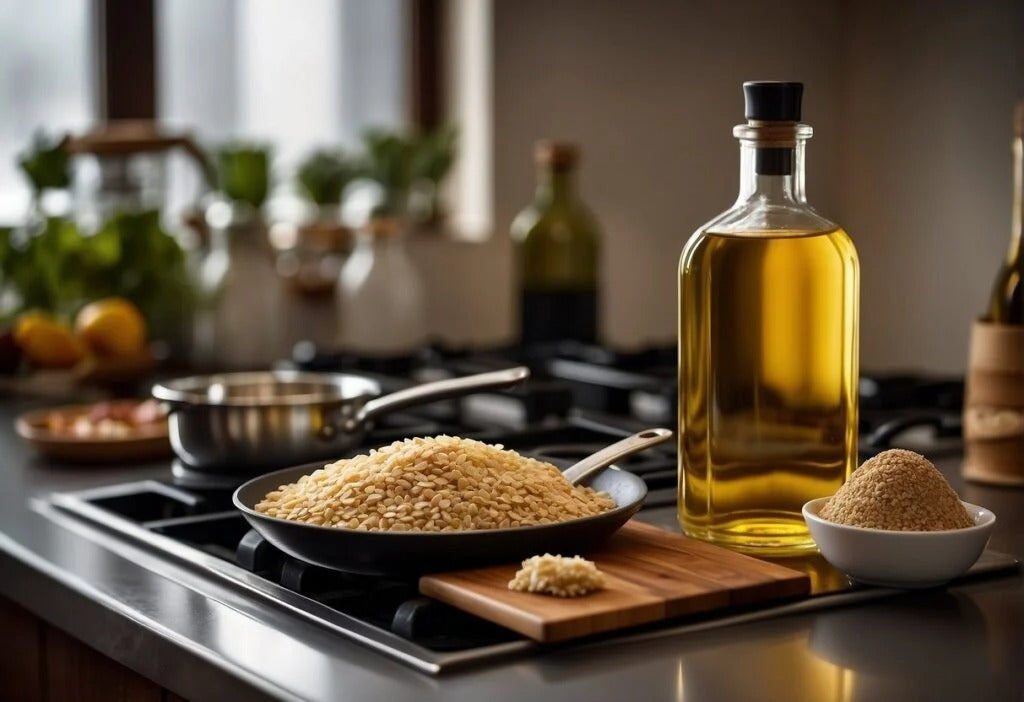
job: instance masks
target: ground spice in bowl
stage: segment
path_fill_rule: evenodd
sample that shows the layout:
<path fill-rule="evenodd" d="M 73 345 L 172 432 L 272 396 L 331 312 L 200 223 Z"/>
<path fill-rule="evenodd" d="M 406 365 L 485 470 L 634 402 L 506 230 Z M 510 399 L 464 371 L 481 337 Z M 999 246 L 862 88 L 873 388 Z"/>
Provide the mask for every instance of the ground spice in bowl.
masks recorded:
<path fill-rule="evenodd" d="M 942 474 L 926 458 L 912 451 L 892 448 L 864 462 L 822 508 L 818 516 L 834 523 L 867 528 L 901 531 L 937 531 L 972 527 L 974 523 L 963 504 Z"/>

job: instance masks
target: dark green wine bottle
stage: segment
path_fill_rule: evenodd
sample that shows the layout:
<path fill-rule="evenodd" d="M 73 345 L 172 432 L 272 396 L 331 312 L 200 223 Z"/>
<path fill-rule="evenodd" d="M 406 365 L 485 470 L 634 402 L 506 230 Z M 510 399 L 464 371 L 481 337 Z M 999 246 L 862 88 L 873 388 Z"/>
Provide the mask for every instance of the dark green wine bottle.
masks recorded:
<path fill-rule="evenodd" d="M 534 201 L 517 215 L 511 226 L 511 235 L 517 246 L 521 341 L 526 345 L 568 339 L 591 343 L 597 342 L 599 234 L 594 218 L 576 196 L 574 189 L 574 171 L 579 158 L 578 148 L 571 144 L 543 141 L 536 144 L 537 187 Z"/>
<path fill-rule="evenodd" d="M 1024 251 L 1022 251 L 1022 229 L 1024 229 L 1024 99 L 1017 104 L 1015 112 L 1013 151 L 1014 175 L 1013 206 L 1013 217 L 1010 249 L 1008 255 L 997 276 L 991 294 L 989 306 L 989 320 L 995 323 L 1004 324 L 1024 325 Z"/>

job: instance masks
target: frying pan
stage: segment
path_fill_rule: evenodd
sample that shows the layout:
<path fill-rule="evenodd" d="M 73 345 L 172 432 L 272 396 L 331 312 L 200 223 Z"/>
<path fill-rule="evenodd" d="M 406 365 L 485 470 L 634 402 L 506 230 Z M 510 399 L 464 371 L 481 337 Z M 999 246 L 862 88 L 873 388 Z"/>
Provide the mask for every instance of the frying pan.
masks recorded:
<path fill-rule="evenodd" d="M 324 568 L 369 575 L 408 576 L 515 561 L 534 555 L 546 553 L 575 555 L 591 551 L 605 541 L 640 509 L 647 492 L 645 483 L 638 476 L 608 465 L 610 461 L 671 438 L 672 432 L 660 428 L 636 434 L 601 451 L 564 472 L 570 481 L 610 494 L 616 507 L 598 515 L 551 524 L 500 529 L 433 532 L 366 531 L 322 526 L 268 516 L 255 511 L 254 507 L 270 492 L 324 466 L 320 462 L 277 471 L 253 479 L 240 486 L 233 495 L 233 502 L 251 526 L 272 544 L 295 558 Z"/>
<path fill-rule="evenodd" d="M 363 376 L 339 373 L 312 373 L 288 370 L 230 373 L 185 377 L 154 385 L 152 395 L 167 405 L 171 445 L 178 456 L 193 470 L 252 475 L 270 469 L 316 459 L 342 455 L 361 442 L 368 424 L 377 417 L 406 407 L 482 390 L 512 386 L 530 377 L 528 367 L 513 368 L 422 384 L 382 396 L 379 383 Z"/>

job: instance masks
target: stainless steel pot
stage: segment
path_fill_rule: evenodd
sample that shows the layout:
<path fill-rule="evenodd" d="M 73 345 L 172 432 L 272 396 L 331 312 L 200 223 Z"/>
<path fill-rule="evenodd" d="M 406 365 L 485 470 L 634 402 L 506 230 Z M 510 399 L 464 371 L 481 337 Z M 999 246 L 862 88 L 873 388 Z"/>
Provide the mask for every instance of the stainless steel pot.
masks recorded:
<path fill-rule="evenodd" d="M 324 458 L 338 458 L 361 442 L 368 423 L 376 417 L 399 409 L 476 391 L 511 386 L 530 377 L 526 366 L 427 383 L 382 396 L 379 383 L 358 375 L 275 371 L 186 377 L 153 386 L 153 396 L 166 403 L 169 414 L 170 439 L 174 451 L 190 468 L 221 473 L 255 475 L 271 468 Z"/>

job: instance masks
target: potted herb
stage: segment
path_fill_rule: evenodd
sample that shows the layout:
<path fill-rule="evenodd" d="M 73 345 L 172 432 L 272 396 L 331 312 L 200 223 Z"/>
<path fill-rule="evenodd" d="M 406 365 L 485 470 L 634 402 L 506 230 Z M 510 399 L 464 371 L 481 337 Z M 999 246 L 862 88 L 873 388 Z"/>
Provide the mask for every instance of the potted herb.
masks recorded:
<path fill-rule="evenodd" d="M 412 139 L 400 133 L 379 129 L 372 129 L 365 132 L 363 138 L 365 151 L 362 175 L 378 184 L 381 189 L 381 199 L 373 212 L 373 216 L 382 217 L 404 216 L 407 212 L 408 196 L 412 180 L 412 168 L 414 145 Z"/>
<path fill-rule="evenodd" d="M 270 157 L 269 148 L 259 144 L 244 142 L 233 142 L 221 147 L 217 153 L 217 167 L 218 187 L 225 197 L 234 204 L 245 206 L 258 211 L 266 200 L 269 190 L 269 165 Z"/>
<path fill-rule="evenodd" d="M 28 227 L 41 226 L 41 219 L 45 217 L 43 203 L 44 194 L 50 190 L 66 190 L 70 187 L 71 181 L 69 158 L 65 139 L 58 140 L 41 131 L 37 131 L 28 147 L 18 156 L 18 165 L 29 182 L 32 192 L 32 201 Z"/>
<path fill-rule="evenodd" d="M 18 165 L 29 180 L 34 192 L 39 193 L 48 188 L 65 189 L 70 186 L 69 156 L 63 140 L 57 140 L 40 131 L 35 134 L 29 147 L 19 156 Z"/>
<path fill-rule="evenodd" d="M 262 207 L 268 196 L 270 185 L 270 148 L 254 142 L 234 141 L 220 146 L 216 152 L 217 191 L 207 201 L 204 213 L 204 225 L 209 237 L 199 269 L 201 309 L 216 308 L 224 286 L 229 284 L 256 289 L 267 285 L 274 275 L 272 253 Z"/>
<path fill-rule="evenodd" d="M 363 175 L 379 184 L 383 192 L 381 201 L 375 211 L 375 216 L 404 216 L 418 224 L 436 222 L 439 216 L 438 196 L 440 184 L 448 173 L 454 159 L 456 132 L 453 127 L 443 127 L 431 132 L 410 134 L 378 129 L 367 131 L 364 135 L 365 157 Z"/>
<path fill-rule="evenodd" d="M 440 200 L 440 185 L 451 169 L 455 155 L 457 132 L 454 127 L 445 126 L 419 136 L 416 142 L 412 167 L 412 185 L 409 206 L 414 219 L 419 222 L 434 225 L 438 224 L 443 218 Z"/>
<path fill-rule="evenodd" d="M 359 173 L 358 164 L 341 151 L 321 149 L 313 152 L 302 161 L 297 172 L 297 180 L 302 194 L 317 206 L 321 208 L 338 206 L 345 188 Z"/>
<path fill-rule="evenodd" d="M 333 291 L 338 271 L 352 243 L 352 233 L 342 224 L 339 209 L 344 190 L 360 173 L 359 164 L 341 150 L 318 149 L 308 155 L 299 166 L 296 177 L 299 192 L 316 208 L 314 216 L 297 227 L 291 245 L 279 257 L 278 271 L 291 283 L 294 290 L 306 295 L 327 294 Z"/>

